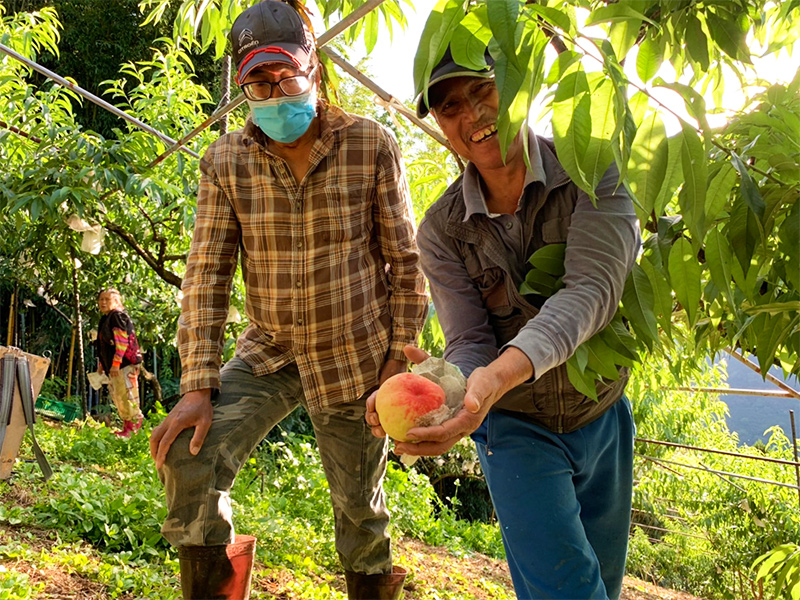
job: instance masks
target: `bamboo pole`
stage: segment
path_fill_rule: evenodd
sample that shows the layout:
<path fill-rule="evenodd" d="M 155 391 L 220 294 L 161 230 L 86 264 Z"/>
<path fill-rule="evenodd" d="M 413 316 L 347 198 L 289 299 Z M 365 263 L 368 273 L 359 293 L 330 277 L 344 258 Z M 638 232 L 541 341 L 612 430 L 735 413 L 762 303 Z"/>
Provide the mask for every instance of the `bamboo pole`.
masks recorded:
<path fill-rule="evenodd" d="M 16 295 L 17 289 L 15 284 L 15 288 L 12 292 L 9 310 L 8 328 L 7 337 L 7 341 L 6 346 L 9 347 L 13 346 L 14 325 L 15 321 L 14 309 L 15 305 Z"/>
<path fill-rule="evenodd" d="M 795 463 L 798 463 L 798 449 L 796 428 L 795 424 L 794 411 L 790 409 L 790 417 L 792 438 L 793 452 Z M 796 464 L 795 467 L 795 472 L 798 489 L 798 501 L 800 504 L 800 465 Z"/>
<path fill-rule="evenodd" d="M 762 369 L 743 355 L 731 349 L 727 349 L 728 354 L 729 354 L 750 368 L 757 373 L 763 375 L 764 379 L 769 381 L 781 389 L 787 392 L 791 397 L 800 399 L 800 391 L 796 390 L 787 384 L 766 371 L 762 373 Z"/>
<path fill-rule="evenodd" d="M 72 375 L 74 355 L 74 350 L 76 334 L 76 326 L 77 325 L 73 324 L 72 329 L 71 339 L 69 351 L 68 365 L 67 378 L 67 385 L 66 392 L 68 398 L 71 395 L 72 381 Z"/>
<path fill-rule="evenodd" d="M 82 419 L 85 419 L 88 412 L 87 399 L 85 391 L 86 387 L 85 362 L 83 340 L 83 333 L 80 300 L 80 293 L 78 283 L 78 269 L 76 263 L 76 259 L 72 250 L 72 265 L 73 269 L 72 276 L 75 317 L 75 326 L 74 330 L 78 345 L 78 368 L 77 391 L 80 398 L 81 414 Z"/>

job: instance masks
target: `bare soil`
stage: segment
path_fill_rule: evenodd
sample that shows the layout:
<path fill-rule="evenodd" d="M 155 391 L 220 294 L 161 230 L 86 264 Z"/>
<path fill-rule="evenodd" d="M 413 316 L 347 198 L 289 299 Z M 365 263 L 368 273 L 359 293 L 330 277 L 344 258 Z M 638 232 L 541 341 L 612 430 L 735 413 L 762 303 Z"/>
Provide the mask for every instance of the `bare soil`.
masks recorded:
<path fill-rule="evenodd" d="M 395 554 L 398 563 L 407 568 L 409 573 L 404 590 L 403 600 L 413 600 L 419 597 L 418 591 L 434 589 L 453 592 L 459 590 L 481 600 L 493 600 L 497 589 L 505 589 L 511 596 L 512 584 L 505 562 L 476 553 L 458 556 L 443 548 L 429 546 L 413 538 L 396 540 Z M 79 574 L 48 565 L 47 561 L 35 562 L 15 558 L 0 561 L 0 566 L 7 571 L 27 574 L 33 588 L 43 584 L 44 589 L 36 598 L 52 600 L 110 600 L 111 596 L 104 586 Z M 279 569 L 259 569 L 257 564 L 252 589 L 277 600 L 304 600 L 291 590 L 292 571 Z M 635 578 L 625 577 L 621 600 L 703 600 L 684 592 L 667 589 Z M 48 532 L 0 524 L 0 545 L 12 539 L 23 539 L 38 555 L 45 556 L 55 543 L 47 537 Z M 343 580 L 337 587 L 344 593 Z M 120 600 L 133 600 L 128 596 L 122 596 Z M 87 546 L 87 555 L 92 552 Z"/>

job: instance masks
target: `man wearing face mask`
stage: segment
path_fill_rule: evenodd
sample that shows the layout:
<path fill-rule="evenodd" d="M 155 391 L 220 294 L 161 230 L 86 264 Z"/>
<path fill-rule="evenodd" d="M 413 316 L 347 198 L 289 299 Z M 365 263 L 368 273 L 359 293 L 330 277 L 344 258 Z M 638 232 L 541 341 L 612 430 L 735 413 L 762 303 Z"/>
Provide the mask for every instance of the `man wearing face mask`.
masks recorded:
<path fill-rule="evenodd" d="M 169 511 L 161 532 L 179 551 L 184 598 L 244 598 L 248 597 L 253 539 L 234 533 L 229 493 L 236 473 L 268 431 L 301 404 L 311 418 L 330 490 L 335 519 L 336 546 L 345 574 L 349 599 L 392 599 L 401 596 L 404 570 L 392 565 L 382 482 L 386 466 L 387 441 L 373 437 L 364 419 L 366 397 L 385 379 L 407 369 L 402 347 L 417 339 L 428 306 L 414 238 L 414 219 L 399 148 L 389 132 L 375 122 L 327 105 L 319 99 L 320 70 L 313 36 L 302 6 L 267 0 L 243 12 L 232 25 L 231 40 L 240 84 L 252 113 L 244 127 L 212 143 L 202 159 L 195 228 L 185 276 L 178 340 L 182 364 L 181 400 L 153 432 L 150 449 L 166 491 Z M 230 290 L 240 252 L 249 324 L 237 341 L 236 356 L 220 369 Z"/>

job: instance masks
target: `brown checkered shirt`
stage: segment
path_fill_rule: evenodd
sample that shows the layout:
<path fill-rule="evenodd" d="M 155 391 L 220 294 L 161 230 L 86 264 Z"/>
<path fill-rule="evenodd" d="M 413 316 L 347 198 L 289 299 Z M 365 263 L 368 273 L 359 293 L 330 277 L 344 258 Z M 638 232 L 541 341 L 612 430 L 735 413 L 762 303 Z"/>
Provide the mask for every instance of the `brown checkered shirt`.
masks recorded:
<path fill-rule="evenodd" d="M 203 155 L 195 228 L 184 281 L 178 342 L 182 365 L 181 393 L 220 386 L 219 371 L 231 286 L 240 251 L 246 293 L 246 310 L 250 323 L 238 340 L 236 354 L 251 366 L 256 376 L 272 373 L 292 362 L 297 363 L 310 412 L 359 397 L 377 384 L 380 369 L 388 358 L 404 360 L 403 345 L 415 342 L 424 321 L 427 307 L 424 279 L 419 267 L 413 212 L 400 151 L 391 134 L 378 123 L 331 108 L 320 110 L 320 136 L 311 150 L 309 170 L 301 182 L 296 182 L 286 162 L 266 150 L 266 138 L 252 123 L 215 141 Z"/>

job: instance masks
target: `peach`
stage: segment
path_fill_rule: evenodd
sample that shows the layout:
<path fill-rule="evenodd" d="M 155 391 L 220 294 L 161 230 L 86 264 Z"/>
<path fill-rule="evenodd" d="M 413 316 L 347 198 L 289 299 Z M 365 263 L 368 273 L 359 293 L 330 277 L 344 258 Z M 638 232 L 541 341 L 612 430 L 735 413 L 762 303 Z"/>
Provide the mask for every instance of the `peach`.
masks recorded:
<path fill-rule="evenodd" d="M 413 373 L 400 373 L 389 378 L 381 386 L 376 394 L 375 408 L 379 416 L 384 431 L 392 438 L 399 441 L 407 441 L 406 436 L 407 431 L 416 426 L 423 426 L 432 424 L 426 416 L 440 412 L 445 405 L 445 392 L 439 385 L 424 377 Z"/>

